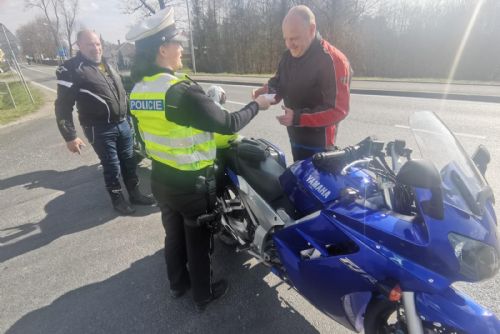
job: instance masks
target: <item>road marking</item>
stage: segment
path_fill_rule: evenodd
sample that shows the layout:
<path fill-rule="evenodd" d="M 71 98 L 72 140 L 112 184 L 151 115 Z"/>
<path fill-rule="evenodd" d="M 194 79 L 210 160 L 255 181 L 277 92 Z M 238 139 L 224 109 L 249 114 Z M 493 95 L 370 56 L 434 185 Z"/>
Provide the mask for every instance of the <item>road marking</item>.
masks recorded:
<path fill-rule="evenodd" d="M 487 137 L 485 136 L 470 134 L 466 133 L 454 132 L 452 133 L 457 136 L 473 138 L 480 139 L 487 139 Z M 411 128 L 409 126 L 396 124 L 397 125 L 394 125 L 396 128 L 409 129 Z"/>
<path fill-rule="evenodd" d="M 34 81 L 31 81 L 31 83 L 35 85 L 48 90 L 52 92 L 57 93 L 57 91 L 56 90 L 43 85 Z"/>
<path fill-rule="evenodd" d="M 39 72 L 45 74 L 53 74 L 55 77 L 55 70 L 53 70 L 49 73 L 50 72 L 47 72 L 37 69 L 27 67 L 23 65 L 22 67 L 28 70 Z"/>
<path fill-rule="evenodd" d="M 480 139 L 486 139 L 487 137 L 485 136 L 470 134 L 465 133 L 453 132 L 455 135 L 465 137 Z"/>
<path fill-rule="evenodd" d="M 237 87 L 250 88 L 255 89 L 260 87 L 255 85 L 253 86 L 249 85 L 237 84 L 229 84 L 222 82 L 216 81 L 216 80 L 212 82 L 198 82 L 201 84 L 207 85 L 216 84 L 222 86 L 228 86 Z"/>
<path fill-rule="evenodd" d="M 233 104 L 240 105 L 244 106 L 248 104 L 249 103 L 244 103 L 228 100 L 225 102 Z"/>

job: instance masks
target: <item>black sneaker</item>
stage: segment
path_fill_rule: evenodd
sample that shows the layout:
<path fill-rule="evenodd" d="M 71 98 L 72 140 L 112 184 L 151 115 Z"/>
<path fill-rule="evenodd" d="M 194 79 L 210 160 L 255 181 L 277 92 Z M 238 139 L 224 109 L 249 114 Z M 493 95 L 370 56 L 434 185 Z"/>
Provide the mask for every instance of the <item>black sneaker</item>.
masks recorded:
<path fill-rule="evenodd" d="M 116 200 L 113 200 L 113 208 L 117 211 L 122 215 L 127 216 L 133 214 L 135 211 L 135 209 L 130 206 L 125 200 L 122 195 L 122 197 Z"/>
<path fill-rule="evenodd" d="M 116 211 L 122 215 L 130 215 L 134 213 L 135 209 L 130 206 L 125 200 L 121 190 L 120 189 L 116 189 L 114 190 L 108 190 L 111 197 L 113 207 Z"/>
<path fill-rule="evenodd" d="M 186 286 L 180 289 L 174 289 L 170 288 L 170 296 L 174 299 L 176 299 L 182 297 L 190 288 L 192 286 L 188 283 Z"/>
<path fill-rule="evenodd" d="M 113 207 L 115 211 L 116 211 L 122 215 L 133 215 L 131 214 L 135 213 L 135 209 L 133 208 L 124 201 L 120 201 L 122 202 L 114 203 L 113 202 Z"/>
<path fill-rule="evenodd" d="M 211 287 L 212 292 L 210 297 L 208 300 L 201 302 L 195 302 L 195 307 L 198 312 L 203 312 L 210 303 L 218 299 L 219 299 L 225 295 L 229 288 L 229 285 L 227 281 L 223 279 L 220 280 L 212 284 Z"/>
<path fill-rule="evenodd" d="M 153 196 L 151 195 L 145 195 L 141 193 L 138 190 L 133 192 L 129 194 L 129 199 L 132 204 L 139 205 L 151 206 L 156 204 L 156 202 Z"/>

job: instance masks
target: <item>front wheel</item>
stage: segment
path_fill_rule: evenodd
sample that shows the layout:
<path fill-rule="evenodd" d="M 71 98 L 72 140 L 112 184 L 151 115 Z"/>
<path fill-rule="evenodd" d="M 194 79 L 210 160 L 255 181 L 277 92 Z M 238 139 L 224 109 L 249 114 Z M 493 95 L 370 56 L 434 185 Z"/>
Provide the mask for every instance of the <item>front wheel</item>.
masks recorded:
<path fill-rule="evenodd" d="M 364 320 L 364 326 L 365 334 L 404 334 L 408 333 L 403 307 L 399 303 L 388 301 L 390 300 L 379 298 L 381 299 L 373 299 L 367 307 Z"/>

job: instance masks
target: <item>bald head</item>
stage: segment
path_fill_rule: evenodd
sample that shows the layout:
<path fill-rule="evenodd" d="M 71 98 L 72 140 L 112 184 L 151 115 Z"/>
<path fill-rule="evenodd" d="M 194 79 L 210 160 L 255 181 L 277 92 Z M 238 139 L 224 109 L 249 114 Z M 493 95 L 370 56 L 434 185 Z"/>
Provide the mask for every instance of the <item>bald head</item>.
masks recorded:
<path fill-rule="evenodd" d="M 287 19 L 289 20 L 294 19 L 301 21 L 304 25 L 308 26 L 312 24 L 316 25 L 315 15 L 314 14 L 310 9 L 310 8 L 304 5 L 299 5 L 291 8 L 285 17 L 283 24 L 284 24 Z"/>
<path fill-rule="evenodd" d="M 89 30 L 82 30 L 77 33 L 77 44 L 79 48 L 82 55 L 89 60 L 96 63 L 100 63 L 102 58 L 102 47 L 99 36 L 93 31 Z"/>
<path fill-rule="evenodd" d="M 308 49 L 315 37 L 316 33 L 316 24 L 315 17 L 311 10 L 306 6 L 300 5 L 292 7 L 284 18 L 282 26 L 283 35 L 287 49 L 288 49 L 293 57 L 301 57 Z"/>

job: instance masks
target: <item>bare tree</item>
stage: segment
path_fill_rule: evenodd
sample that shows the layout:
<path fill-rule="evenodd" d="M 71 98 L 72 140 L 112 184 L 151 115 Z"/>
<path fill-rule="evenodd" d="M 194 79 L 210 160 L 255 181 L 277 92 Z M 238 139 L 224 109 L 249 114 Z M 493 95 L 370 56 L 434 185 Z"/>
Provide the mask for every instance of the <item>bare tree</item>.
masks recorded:
<path fill-rule="evenodd" d="M 51 29 L 47 26 L 45 17 L 37 17 L 37 18 L 18 28 L 16 32 L 19 41 L 24 54 L 32 57 L 37 60 L 47 57 L 52 58 L 56 56 L 56 51 L 57 47 L 53 38 L 52 37 Z"/>
<path fill-rule="evenodd" d="M 360 76 L 440 78 L 446 78 L 455 59 L 459 60 L 456 75 L 456 79 L 500 80 L 500 44 L 496 43 L 500 29 L 500 0 L 439 0 L 428 1 L 370 0 L 190 0 L 197 69 L 201 71 L 244 73 L 273 72 L 285 47 L 282 37 L 281 23 L 288 10 L 294 5 L 304 4 L 310 7 L 316 15 L 318 29 L 322 36 L 345 53 L 350 60 L 356 75 Z M 185 7 L 184 0 L 127 0 L 128 5 L 144 15 L 151 15 L 163 5 Z M 468 35 L 467 29 L 476 5 L 484 1 L 484 5 Z M 459 52 L 460 46 L 466 35 L 470 36 L 463 50 Z"/>
<path fill-rule="evenodd" d="M 59 41 L 60 31 L 60 20 L 59 16 L 60 12 L 60 6 L 59 2 L 62 0 L 25 0 L 26 8 L 37 8 L 43 11 L 44 15 L 53 37 L 55 43 L 57 48 L 61 48 L 60 39 Z"/>
<path fill-rule="evenodd" d="M 79 5 L 79 0 L 64 0 L 60 3 L 64 20 L 64 24 L 66 39 L 68 43 L 69 51 L 70 58 L 73 54 L 73 39 L 72 39 L 74 31 L 75 25 L 75 20 L 78 13 Z"/>
<path fill-rule="evenodd" d="M 154 14 L 159 10 L 166 8 L 167 6 L 171 6 L 175 7 L 181 5 L 183 1 L 177 0 L 127 0 L 126 3 L 125 12 L 129 14 L 139 12 L 143 14 L 141 15 L 148 16 Z"/>

